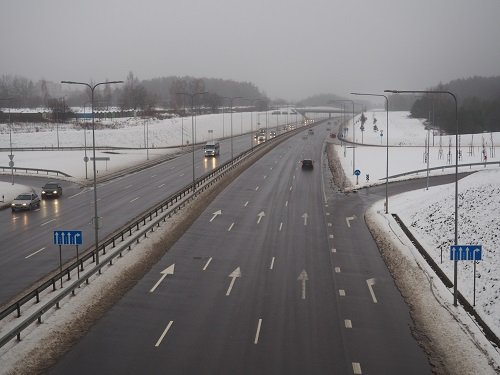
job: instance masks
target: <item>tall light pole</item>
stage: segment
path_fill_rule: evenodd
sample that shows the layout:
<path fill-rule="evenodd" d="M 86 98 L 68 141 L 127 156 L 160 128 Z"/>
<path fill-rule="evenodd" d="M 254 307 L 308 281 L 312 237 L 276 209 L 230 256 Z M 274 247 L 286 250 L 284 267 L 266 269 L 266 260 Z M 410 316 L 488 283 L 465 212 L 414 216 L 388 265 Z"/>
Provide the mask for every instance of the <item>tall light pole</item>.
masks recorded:
<path fill-rule="evenodd" d="M 123 83 L 123 81 L 112 81 L 100 82 L 92 85 L 84 82 L 66 81 L 60 81 L 64 84 L 80 85 L 87 86 L 91 91 L 92 113 L 92 128 L 93 150 L 93 178 L 94 200 L 94 223 L 95 245 L 95 249 L 96 265 L 100 264 L 99 263 L 98 240 L 98 231 L 99 227 L 98 220 L 97 195 L 97 186 L 95 146 L 95 140 L 94 99 L 94 91 L 97 86 L 103 85 Z"/>
<path fill-rule="evenodd" d="M 11 169 L 11 184 L 14 185 L 14 174 L 13 170 L 14 162 L 13 160 L 14 156 L 12 150 L 12 128 L 11 124 L 10 107 L 10 101 L 14 99 L 12 98 L 0 98 L 0 101 L 9 101 L 9 117 L 8 115 L 9 120 L 9 124 L 10 144 L 10 153 L 9 157 L 10 161 L 9 160 L 9 165 Z"/>
<path fill-rule="evenodd" d="M 184 95 L 190 97 L 191 99 L 191 106 L 192 128 L 192 167 L 193 187 L 193 191 L 194 193 L 196 189 L 195 176 L 195 158 L 194 154 L 195 150 L 195 140 L 194 119 L 194 100 L 195 96 L 199 95 L 203 95 L 209 92 L 204 91 L 204 92 L 189 93 L 181 92 L 175 93 L 179 95 Z"/>
<path fill-rule="evenodd" d="M 340 102 L 350 102 L 352 105 L 352 117 L 353 137 L 353 176 L 356 169 L 355 164 L 355 151 L 356 147 L 355 146 L 356 142 L 355 137 L 355 133 L 354 114 L 354 102 L 353 100 L 345 99 L 341 99 L 337 100 L 334 100 L 329 103 Z"/>
<path fill-rule="evenodd" d="M 233 122 L 232 117 L 233 119 L 233 113 L 232 109 L 233 105 L 233 101 L 237 99 L 242 99 L 244 98 L 237 96 L 239 97 L 223 97 L 224 99 L 228 99 L 230 103 L 230 121 L 231 131 L 230 136 L 231 156 L 231 163 L 234 158 L 233 145 Z"/>
<path fill-rule="evenodd" d="M 388 138 L 389 116 L 388 117 L 389 110 L 389 105 L 388 98 L 387 96 L 382 94 L 360 93 L 354 93 L 354 92 L 350 95 L 365 96 L 384 97 L 386 102 L 386 122 L 387 126 L 386 131 L 386 185 L 385 194 L 386 192 L 385 210 L 385 214 L 388 214 L 388 177 L 389 155 L 389 142 Z"/>
<path fill-rule="evenodd" d="M 456 95 L 449 91 L 433 90 L 384 90 L 384 92 L 400 94 L 398 93 L 410 93 L 433 94 L 443 94 L 452 96 L 454 100 L 455 104 L 455 121 L 456 125 L 455 146 L 456 152 L 455 175 L 455 220 L 454 225 L 455 227 L 454 244 L 458 246 L 458 171 L 459 149 L 458 143 L 459 137 L 458 108 L 458 103 Z M 457 287 L 458 260 L 456 258 L 454 261 L 454 306 L 457 306 L 457 296 L 458 292 Z"/>

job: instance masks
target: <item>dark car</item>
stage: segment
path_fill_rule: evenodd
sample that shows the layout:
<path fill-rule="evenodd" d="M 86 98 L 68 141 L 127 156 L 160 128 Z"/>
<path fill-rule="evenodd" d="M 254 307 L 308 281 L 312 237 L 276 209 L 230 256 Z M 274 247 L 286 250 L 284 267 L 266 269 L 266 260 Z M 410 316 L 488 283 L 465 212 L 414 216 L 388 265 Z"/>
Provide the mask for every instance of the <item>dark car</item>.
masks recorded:
<path fill-rule="evenodd" d="M 59 183 L 53 182 L 48 182 L 42 187 L 42 191 L 41 196 L 43 200 L 43 198 L 54 197 L 60 197 L 62 194 L 62 187 Z"/>
<path fill-rule="evenodd" d="M 40 207 L 40 199 L 36 193 L 32 192 L 27 192 L 19 195 L 12 201 L 11 206 L 12 212 L 19 210 L 32 210 L 36 208 Z"/>
<path fill-rule="evenodd" d="M 313 160 L 309 159 L 303 159 L 301 163 L 302 163 L 302 169 L 313 169 L 314 167 L 314 165 Z"/>

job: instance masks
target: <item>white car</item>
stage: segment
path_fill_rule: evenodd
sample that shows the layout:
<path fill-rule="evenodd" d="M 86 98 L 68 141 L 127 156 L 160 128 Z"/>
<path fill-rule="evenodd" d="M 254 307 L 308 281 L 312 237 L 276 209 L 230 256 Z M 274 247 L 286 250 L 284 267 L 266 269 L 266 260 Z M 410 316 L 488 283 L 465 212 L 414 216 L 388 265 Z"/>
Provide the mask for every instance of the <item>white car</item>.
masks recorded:
<path fill-rule="evenodd" d="M 19 210 L 31 210 L 40 207 L 40 198 L 36 193 L 32 192 L 27 192 L 18 195 L 12 202 L 11 207 L 12 212 Z"/>

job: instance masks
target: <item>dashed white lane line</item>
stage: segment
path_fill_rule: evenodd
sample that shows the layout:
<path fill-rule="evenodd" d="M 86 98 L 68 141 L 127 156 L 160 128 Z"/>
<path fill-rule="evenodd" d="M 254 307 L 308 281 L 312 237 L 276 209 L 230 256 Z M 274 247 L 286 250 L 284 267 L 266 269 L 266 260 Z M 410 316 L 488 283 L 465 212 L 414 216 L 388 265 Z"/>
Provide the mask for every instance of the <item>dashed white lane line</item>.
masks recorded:
<path fill-rule="evenodd" d="M 332 235 L 331 233 L 329 236 L 330 239 L 333 239 L 334 237 L 333 233 Z"/>
<path fill-rule="evenodd" d="M 249 201 L 246 201 L 244 205 L 244 207 L 247 207 L 249 203 Z"/>
<path fill-rule="evenodd" d="M 178 176 L 182 177 L 186 174 L 183 173 Z"/>
<path fill-rule="evenodd" d="M 258 185 L 255 189 L 255 191 L 258 191 L 259 190 L 259 186 Z"/>
<path fill-rule="evenodd" d="M 36 251 L 25 257 L 25 259 L 27 259 L 46 249 L 46 247 L 42 247 L 42 248 Z"/>
<path fill-rule="evenodd" d="M 291 192 L 293 188 L 291 185 L 289 189 Z"/>
<path fill-rule="evenodd" d="M 357 375 L 361 375 L 362 373 L 360 363 L 354 362 L 352 363 L 353 373 L 353 374 Z"/>
<path fill-rule="evenodd" d="M 212 257 L 210 257 L 203 268 L 203 271 L 205 271 L 211 262 L 212 261 Z"/>
<path fill-rule="evenodd" d="M 128 189 L 134 185 L 131 184 L 129 185 L 128 185 L 123 189 Z"/>
<path fill-rule="evenodd" d="M 231 231 L 231 230 L 233 227 L 235 223 L 234 222 L 232 223 L 231 224 L 228 229 L 227 231 Z"/>
<path fill-rule="evenodd" d="M 340 267 L 335 267 L 335 271 L 336 273 L 340 273 L 341 272 Z"/>
<path fill-rule="evenodd" d="M 352 324 L 351 320 L 347 319 L 344 320 L 345 326 L 347 328 L 352 328 Z"/>
<path fill-rule="evenodd" d="M 141 197 L 137 197 L 135 198 L 128 202 L 130 202 L 131 203 L 139 199 Z"/>
<path fill-rule="evenodd" d="M 262 321 L 262 319 L 259 319 L 257 327 L 256 336 L 255 334 L 254 344 L 258 344 L 260 333 Z"/>
<path fill-rule="evenodd" d="M 170 321 L 167 326 L 158 340 L 155 345 L 155 347 L 158 347 L 161 343 L 165 336 L 167 334 L 173 323 L 173 321 Z"/>
<path fill-rule="evenodd" d="M 279 227 L 279 231 L 283 230 L 282 229 L 283 223 L 281 222 Z"/>
<path fill-rule="evenodd" d="M 331 251 L 332 253 L 336 253 L 337 252 L 336 248 L 332 248 Z"/>
<path fill-rule="evenodd" d="M 288 199 L 285 203 L 285 207 L 288 207 Z"/>
<path fill-rule="evenodd" d="M 52 222 L 56 221 L 56 219 L 52 219 L 48 221 L 43 223 L 40 225 L 41 227 L 46 225 Z"/>
<path fill-rule="evenodd" d="M 341 289 L 339 289 L 339 295 L 343 297 L 344 296 L 346 296 L 346 294 L 345 290 Z"/>
<path fill-rule="evenodd" d="M 271 263 L 269 269 L 272 270 L 274 266 L 275 258 L 274 256 L 271 261 Z"/>
<path fill-rule="evenodd" d="M 160 185 L 159 184 L 158 188 L 161 188 L 166 185 L 164 183 Z"/>
<path fill-rule="evenodd" d="M 158 175 L 155 174 L 150 177 L 153 178 L 154 178 Z"/>

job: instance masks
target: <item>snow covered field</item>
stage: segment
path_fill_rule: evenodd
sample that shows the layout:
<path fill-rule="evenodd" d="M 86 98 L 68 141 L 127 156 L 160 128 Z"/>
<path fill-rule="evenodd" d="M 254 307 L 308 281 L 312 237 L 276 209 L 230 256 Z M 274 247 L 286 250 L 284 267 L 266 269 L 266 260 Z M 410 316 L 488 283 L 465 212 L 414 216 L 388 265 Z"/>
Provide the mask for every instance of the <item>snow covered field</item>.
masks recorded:
<path fill-rule="evenodd" d="M 477 264 L 476 309 L 496 334 L 500 336 L 500 262 L 496 255 L 500 245 L 500 222 L 498 214 L 500 203 L 500 170 L 497 166 L 475 167 L 479 172 L 459 181 L 459 242 L 465 244 L 483 244 L 483 260 Z M 389 134 L 386 125 L 386 115 L 384 111 L 374 111 L 365 114 L 367 118 L 363 135 L 363 145 L 356 146 L 356 169 L 360 170 L 359 186 L 381 183 L 386 174 L 386 148 L 372 145 L 385 145 L 387 133 L 389 135 L 389 175 L 425 168 L 424 147 L 428 133 L 421 121 L 408 118 L 406 112 L 389 112 Z M 416 191 L 390 198 L 390 211 L 398 214 L 451 279 L 453 262 L 449 261 L 449 245 L 453 243 L 454 184 Z M 17 152 L 15 158 L 16 166 L 47 168 L 62 170 L 78 178 L 84 177 L 83 151 Z M 110 127 L 103 127 L 96 131 L 98 145 L 137 147 L 144 146 L 144 121 L 140 119 L 130 119 Z M 149 139 L 157 146 L 177 146 L 191 139 L 191 118 L 176 119 L 148 121 Z M 483 150 L 488 155 L 488 161 L 500 161 L 500 155 L 494 146 L 500 144 L 500 133 L 487 134 L 460 136 L 461 163 L 482 162 Z M 197 142 L 230 135 L 230 114 L 220 115 L 197 116 Z M 434 136 L 430 134 L 430 167 L 455 165 L 455 136 Z M 57 142 L 55 128 L 50 131 L 13 132 L 12 138 L 15 146 L 53 146 Z M 233 134 L 254 130 L 258 127 L 265 127 L 265 113 L 233 113 Z M 59 143 L 64 146 L 80 146 L 84 144 L 84 130 L 71 124 L 59 127 Z M 146 154 L 144 150 L 131 150 L 118 155 L 111 155 L 110 170 L 144 161 Z M 472 304 L 472 263 L 462 262 L 459 266 L 459 289 Z M 352 184 L 356 185 L 356 177 L 352 176 L 353 162 L 353 149 L 348 145 L 335 147 L 346 173 Z M 26 187 L 7 183 L 0 183 L 0 197 L 4 194 L 6 202 Z M 268 127 L 285 124 L 287 116 L 268 116 Z M 8 147 L 7 125 L 0 125 L 0 147 Z M 150 150 L 150 157 L 175 152 L 176 148 Z M 0 152 L 0 165 L 8 165 L 8 152 Z M 352 125 L 348 124 L 345 138 L 352 139 Z M 361 143 L 361 133 L 357 122 L 356 140 Z M 454 168 L 433 173 L 454 173 Z M 373 131 L 373 119 L 377 119 L 376 123 L 379 131 Z M 295 115 L 289 114 L 288 120 L 295 123 Z M 366 173 L 371 178 L 366 182 Z M 444 259 L 441 264 L 441 251 Z"/>

